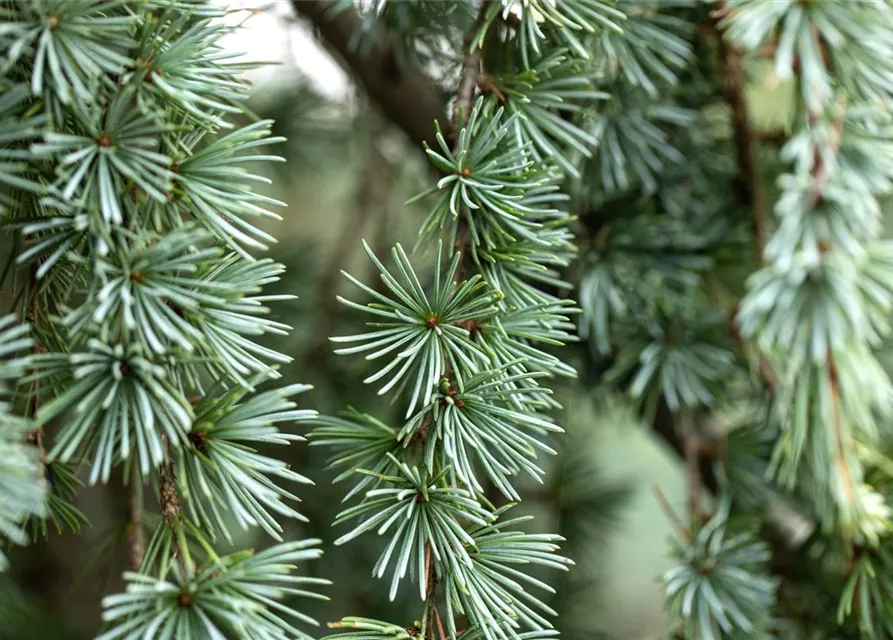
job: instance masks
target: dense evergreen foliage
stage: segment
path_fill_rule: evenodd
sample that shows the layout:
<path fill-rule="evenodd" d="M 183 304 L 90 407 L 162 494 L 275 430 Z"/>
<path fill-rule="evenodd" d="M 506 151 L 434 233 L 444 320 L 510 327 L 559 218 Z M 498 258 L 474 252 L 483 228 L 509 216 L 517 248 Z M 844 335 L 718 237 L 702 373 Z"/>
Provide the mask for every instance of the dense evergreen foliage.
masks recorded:
<path fill-rule="evenodd" d="M 288 576 L 294 564 L 320 556 L 318 541 L 286 542 L 264 551 L 218 554 L 213 547 L 218 535 L 229 539 L 230 521 L 242 528 L 257 525 L 281 541 L 279 519 L 302 517 L 284 501 L 296 499 L 280 481 L 308 482 L 280 461 L 255 451 L 258 442 L 286 445 L 299 438 L 273 426 L 313 416 L 290 399 L 301 387 L 276 388 L 276 365 L 290 359 L 256 342 L 265 333 L 285 334 L 290 328 L 265 317 L 279 296 L 262 296 L 262 287 L 281 278 L 282 266 L 252 255 L 275 239 L 256 225 L 261 218 L 279 218 L 268 207 L 282 204 L 254 191 L 251 184 L 267 181 L 245 165 L 275 159 L 256 150 L 273 143 L 268 120 L 237 126 L 249 86 L 239 78 L 245 69 L 217 44 L 230 29 L 217 22 L 222 12 L 202 3 L 77 0 L 21 1 L 2 3 L 3 181 L 5 224 L 17 235 L 15 297 L 22 319 L 30 324 L 34 340 L 15 340 L 18 330 L 7 330 L 4 357 L 30 348 L 30 353 L 4 364 L 21 371 L 21 415 L 4 424 L 4 447 L 10 434 L 33 441 L 2 457 L 16 474 L 60 478 L 86 465 L 88 483 L 108 483 L 119 466 L 132 492 L 131 554 L 126 592 L 105 598 L 106 638 L 308 637 L 292 625 L 310 620 L 279 602 L 294 595 L 315 596 L 321 580 Z M 14 522 L 32 513 L 78 529 L 83 518 L 58 492 L 43 506 L 35 479 L 26 494 L 16 482 L 3 485 L 3 530 L 14 543 L 26 541 Z M 145 541 L 142 527 L 156 500 L 143 498 L 147 486 L 156 497 L 161 519 Z"/>
<path fill-rule="evenodd" d="M 128 569 L 122 591 L 104 597 L 101 638 L 310 638 L 314 602 L 358 584 L 388 597 L 334 598 L 330 637 L 344 639 L 531 640 L 592 637 L 598 627 L 572 613 L 591 534 L 612 519 L 619 492 L 601 492 L 576 434 L 564 434 L 561 386 L 583 372 L 575 390 L 628 396 L 642 421 L 676 450 L 686 471 L 687 505 L 680 515 L 657 493 L 676 534 L 668 551 L 676 565 L 663 576 L 671 636 L 704 639 L 893 637 L 891 386 L 887 360 L 893 305 L 893 251 L 883 229 L 893 180 L 893 4 L 887 0 L 728 0 L 406 0 L 294 0 L 390 122 L 409 136 L 394 161 L 420 147 L 429 166 L 405 216 L 422 209 L 415 248 L 348 234 L 340 251 L 363 250 L 372 277 L 343 273 L 350 292 L 338 298 L 357 330 L 326 336 L 344 365 L 326 371 L 342 415 L 319 415 L 295 402 L 311 387 L 293 381 L 286 314 L 302 279 L 268 256 L 282 203 L 267 194 L 265 173 L 285 139 L 247 107 L 246 66 L 220 44 L 230 30 L 226 10 L 199 0 L 7 0 L 0 2 L 0 208 L 12 247 L 3 274 L 12 305 L 0 323 L 0 535 L 12 548 L 57 530 L 79 531 L 87 520 L 74 503 L 82 485 L 126 485 Z M 333 153 L 339 127 L 370 129 L 359 207 L 372 209 L 384 159 L 377 117 L 337 114 L 334 105 L 307 102 L 286 126 L 299 153 Z M 295 540 L 297 491 L 331 503 L 330 489 L 308 486 L 320 464 L 291 469 L 285 451 L 303 436 L 331 453 L 341 512 L 307 528 L 336 526 L 335 549 L 297 577 L 292 570 L 321 555 L 319 539 Z M 789 108 L 769 126 L 754 113 L 758 90 Z M 326 331 L 334 325 L 333 284 L 326 279 L 316 312 Z M 556 497 L 552 519 L 527 504 L 549 491 Z M 352 553 L 372 576 L 339 573 Z M 313 345 L 302 364 L 321 361 L 328 346 Z M 346 391 L 353 380 L 371 391 Z"/>

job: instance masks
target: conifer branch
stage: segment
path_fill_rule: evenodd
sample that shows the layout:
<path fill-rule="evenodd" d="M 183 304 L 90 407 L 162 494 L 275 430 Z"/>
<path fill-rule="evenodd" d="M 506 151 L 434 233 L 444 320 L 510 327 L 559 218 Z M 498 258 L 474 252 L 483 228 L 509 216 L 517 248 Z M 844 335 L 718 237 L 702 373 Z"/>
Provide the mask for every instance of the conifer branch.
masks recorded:
<path fill-rule="evenodd" d="M 736 0 L 728 22 L 729 32 L 751 51 L 774 59 L 777 76 L 796 80 L 797 129 L 780 153 L 791 169 L 779 180 L 778 226 L 767 246 L 768 264 L 753 276 L 739 316 L 743 336 L 754 339 L 762 352 L 777 358 L 781 380 L 773 401 L 779 428 L 773 466 L 778 479 L 801 494 L 823 524 L 822 533 L 847 556 L 846 585 L 839 597 L 836 623 L 842 626 L 849 617 L 858 621 L 859 632 L 871 637 L 886 637 L 891 631 L 888 602 L 890 579 L 889 549 L 890 509 L 887 500 L 890 475 L 873 470 L 872 450 L 886 439 L 874 412 L 886 412 L 893 386 L 876 353 L 878 340 L 891 334 L 888 322 L 874 323 L 873 318 L 889 309 L 891 272 L 877 267 L 889 259 L 890 246 L 883 233 L 880 199 L 889 197 L 893 182 L 880 132 L 889 119 L 873 105 L 888 103 L 891 95 L 889 56 L 876 53 L 879 43 L 889 43 L 893 7 L 886 3 L 794 3 L 783 7 L 747 0 Z M 879 556 L 871 560 L 853 548 L 868 547 Z M 867 292 L 880 282 L 885 293 L 878 297 Z M 847 318 L 826 325 L 829 317 Z"/>
<path fill-rule="evenodd" d="M 836 450 L 833 460 L 842 481 L 844 498 L 851 508 L 858 509 L 857 476 L 861 476 L 861 470 L 853 470 L 851 460 L 855 459 L 855 443 L 851 435 L 844 430 L 840 414 L 842 399 L 839 385 L 837 368 L 834 361 L 835 355 L 829 351 L 824 363 L 826 368 L 829 391 L 831 420 L 834 435 L 833 439 Z M 833 135 L 828 148 L 823 150 L 816 144 L 813 153 L 813 163 L 806 205 L 807 211 L 818 204 L 830 178 L 832 169 L 830 165 L 834 162 L 840 147 L 843 129 L 843 118 L 841 114 L 834 119 L 831 130 Z M 807 122 L 810 127 L 818 124 L 820 116 L 815 110 L 807 108 Z M 822 252 L 830 252 L 841 249 L 831 244 L 823 244 L 819 247 Z M 842 111 L 845 107 L 845 102 L 840 107 Z"/>
<path fill-rule="evenodd" d="M 826 369 L 834 447 L 833 464 L 837 471 L 842 484 L 844 501 L 854 513 L 863 509 L 858 491 L 862 470 L 853 468 L 853 461 L 857 459 L 854 439 L 842 424 L 841 414 L 843 401 L 838 381 L 838 371 L 835 361 L 835 354 L 829 351 L 823 363 Z M 837 106 L 841 112 L 833 120 L 829 144 L 823 150 L 818 143 L 813 142 L 813 156 L 807 196 L 804 209 L 809 212 L 819 203 L 829 182 L 840 147 L 843 133 L 843 112 L 847 106 L 845 96 Z M 805 100 L 807 127 L 817 126 L 822 116 L 818 109 Z M 826 64 L 828 52 L 823 39 L 816 28 L 810 24 L 810 37 L 814 38 Z M 803 75 L 802 66 L 798 66 L 796 72 L 807 94 L 811 92 L 821 93 L 819 88 L 810 85 L 807 77 Z M 842 250 L 831 242 L 820 240 L 818 249 L 822 254 Z"/>
<path fill-rule="evenodd" d="M 481 70 L 482 46 L 472 51 L 472 45 L 475 36 L 484 23 L 488 4 L 486 0 L 482 0 L 476 21 L 464 39 L 463 64 L 456 99 L 453 127 L 454 138 L 467 122 L 474 102 L 474 96 Z M 431 549 L 429 543 L 426 547 L 426 600 L 422 628 L 423 640 L 433 639 L 435 619 L 439 622 L 439 614 L 436 601 L 438 588 L 438 580 L 434 565 L 431 561 Z M 453 246 L 453 253 L 461 256 L 455 275 L 457 282 L 464 279 L 467 260 L 468 236 L 467 211 L 459 215 Z M 425 423 L 420 430 L 420 443 L 424 449 L 433 414 L 429 414 L 425 419 Z M 448 380 L 453 378 L 450 354 L 445 348 L 443 357 L 446 364 L 443 375 Z"/>
<path fill-rule="evenodd" d="M 297 498 L 273 481 L 309 482 L 282 462 L 258 453 L 257 444 L 285 444 L 299 437 L 278 431 L 274 423 L 309 418 L 315 412 L 296 409 L 288 397 L 306 389 L 302 384 L 257 392 L 258 385 L 279 376 L 274 365 L 290 359 L 255 342 L 262 333 L 286 334 L 290 327 L 268 319 L 265 303 L 289 296 L 261 296 L 262 286 L 278 279 L 283 267 L 248 252 L 264 250 L 276 238 L 253 224 L 260 218 L 279 218 L 269 208 L 284 204 L 254 191 L 252 182 L 270 182 L 244 166 L 279 159 L 255 150 L 283 140 L 270 135 L 270 120 L 239 127 L 227 120 L 246 111 L 245 66 L 221 50 L 220 41 L 235 28 L 220 20 L 227 12 L 204 2 L 37 2 L 14 0 L 3 3 L 0 45 L 0 205 L 4 230 L 22 234 L 10 263 L 31 271 L 16 297 L 23 317 L 38 331 L 32 340 L 25 326 L 0 331 L 1 380 L 17 377 L 32 390 L 22 416 L 10 414 L 4 387 L 0 412 L 0 535 L 25 543 L 24 519 L 32 533 L 46 533 L 49 524 L 78 529 L 85 518 L 70 502 L 79 487 L 73 464 L 90 464 L 90 484 L 109 482 L 120 465 L 132 472 L 127 513 L 128 592 L 105 597 L 106 639 L 173 633 L 186 638 L 258 636 L 308 638 L 280 614 L 313 624 L 313 620 L 277 602 L 286 596 L 310 594 L 294 585 L 325 582 L 282 576 L 294 561 L 318 557 L 317 541 L 290 542 L 262 551 L 220 557 L 211 546 L 218 529 L 230 541 L 224 510 L 241 525 L 261 527 L 279 541 L 282 528 L 273 516 L 302 518 L 282 500 Z M 147 546 L 143 537 L 142 487 L 148 480 L 157 486 L 163 524 Z M 47 482 L 32 482 L 29 473 L 44 462 L 42 426 L 54 421 L 59 427 L 43 468 Z M 39 451 L 8 439 L 9 425 L 38 445 Z M 209 602 L 223 593 L 235 618 Z"/>
<path fill-rule="evenodd" d="M 552 93 L 536 94 L 529 107 L 545 124 L 524 121 L 525 133 L 516 130 L 523 119 L 484 97 L 476 97 L 486 31 L 498 14 L 485 2 L 465 40 L 453 122 L 445 134 L 437 124 L 435 145 L 426 146 L 427 156 L 443 175 L 437 184 L 416 198 L 438 196 L 419 236 L 437 246 L 432 291 L 427 291 L 400 244 L 391 251 L 395 271 L 385 266 L 364 242 L 387 290 L 380 292 L 348 275 L 374 302 L 363 305 L 344 299 L 342 303 L 375 316 L 366 333 L 331 338 L 346 346 L 335 351 L 346 354 L 369 352 L 368 360 L 386 356 L 391 361 L 365 381 L 387 379 L 380 393 L 412 392 L 404 426 L 382 448 L 363 456 L 364 475 L 377 477 L 389 486 L 366 491 L 364 501 L 341 512 L 335 524 L 363 517 L 353 530 L 336 541 L 339 545 L 375 528 L 380 536 L 390 532 L 391 541 L 380 556 L 374 573 L 381 578 L 395 560 L 390 595 L 392 601 L 410 566 L 424 604 L 420 633 L 427 640 L 438 634 L 456 638 L 459 615 L 469 618 L 469 637 L 514 638 L 525 629 L 548 636 L 552 625 L 542 616 L 556 614 L 517 581 L 547 587 L 525 574 L 501 565 L 519 560 L 565 569 L 571 562 L 556 555 L 558 536 L 535 536 L 502 528 L 521 521 L 500 519 L 510 505 L 496 509 L 485 500 L 481 474 L 510 499 L 519 500 L 514 478 L 524 472 L 538 479 L 544 474 L 536 462 L 539 452 L 556 453 L 541 437 L 562 430 L 541 413 L 558 405 L 538 380 L 554 372 L 573 376 L 573 369 L 538 348 L 539 343 L 564 344 L 571 324 L 563 311 L 569 301 L 554 298 L 541 283 L 573 250 L 555 174 L 551 157 L 543 157 L 524 136 L 535 138 L 543 153 L 569 137 L 563 130 L 549 127 L 559 118 Z M 556 82 L 561 95 L 584 97 L 594 94 L 584 73 L 564 79 L 576 67 L 559 56 L 547 56 L 535 73 L 544 91 Z M 339 422 L 327 418 L 316 435 L 337 446 L 343 433 Z M 466 277 L 463 261 L 472 259 L 481 271 Z M 529 75 L 524 57 L 514 62 L 514 73 Z M 448 228 L 453 240 L 445 247 L 439 235 Z M 437 597 L 442 591 L 447 613 L 437 611 Z M 536 540 L 546 544 L 528 555 L 525 549 Z M 382 3 L 377 9 L 401 11 L 404 6 Z M 451 259 L 446 275 L 442 269 L 444 253 Z M 486 273 L 489 264 L 507 273 Z M 529 24 L 536 9 L 525 7 Z M 369 485 L 365 478 L 351 493 Z"/>

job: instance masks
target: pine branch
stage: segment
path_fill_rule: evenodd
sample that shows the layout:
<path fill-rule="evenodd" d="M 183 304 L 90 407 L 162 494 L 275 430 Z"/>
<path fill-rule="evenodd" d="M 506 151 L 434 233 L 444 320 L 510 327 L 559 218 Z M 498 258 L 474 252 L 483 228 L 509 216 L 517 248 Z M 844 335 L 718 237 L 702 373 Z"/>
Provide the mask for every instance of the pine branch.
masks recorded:
<path fill-rule="evenodd" d="M 519 500 L 514 478 L 524 472 L 540 480 L 543 473 L 536 463 L 540 453 L 556 454 L 543 437 L 562 430 L 539 412 L 558 406 L 538 380 L 554 371 L 572 376 L 572 369 L 537 346 L 571 340 L 568 305 L 537 288 L 563 263 L 562 254 L 573 249 L 566 225 L 569 216 L 555 204 L 564 201 L 548 159 L 532 152 L 528 135 L 544 149 L 555 149 L 549 137 L 566 140 L 568 133 L 553 127 L 563 95 L 588 97 L 588 86 L 575 94 L 574 88 L 589 80 L 561 56 L 550 56 L 520 81 L 513 74 L 504 80 L 532 93 L 530 110 L 539 124 L 526 123 L 520 131 L 521 112 L 506 114 L 506 108 L 475 96 L 481 71 L 483 34 L 497 16 L 493 4 L 477 4 L 478 16 L 465 38 L 451 134 L 436 128 L 436 145 L 426 145 L 427 156 L 442 175 L 436 185 L 416 197 L 439 196 L 419 235 L 437 246 L 433 283 L 427 292 L 401 245 L 391 250 L 396 269 L 390 270 L 364 245 L 388 291 L 380 292 L 348 275 L 350 280 L 376 301 L 364 306 L 346 299 L 341 302 L 373 316 L 366 334 L 333 337 L 343 355 L 369 352 L 370 361 L 387 356 L 390 362 L 366 380 L 367 384 L 387 378 L 379 393 L 411 393 L 405 424 L 394 437 L 375 437 L 375 452 L 365 453 L 367 437 L 351 439 L 340 429 L 318 433 L 328 444 L 351 448 L 375 466 L 361 471 L 391 486 L 366 491 L 364 501 L 341 512 L 336 523 L 361 517 L 360 525 L 335 542 L 341 545 L 372 529 L 392 537 L 373 571 L 380 578 L 395 561 L 390 593 L 392 601 L 409 568 L 424 603 L 420 634 L 427 640 L 438 634 L 457 638 L 460 615 L 469 618 L 468 638 L 514 637 L 528 627 L 536 637 L 550 635 L 552 610 L 520 585 L 525 582 L 548 590 L 546 584 L 510 566 L 520 560 L 565 570 L 571 562 L 556 555 L 558 536 L 503 530 L 524 519 L 500 520 L 506 508 L 494 509 L 481 494 L 486 492 L 477 475 L 485 475 L 510 499 Z M 440 236 L 450 228 L 450 267 L 445 277 L 441 269 L 444 246 Z M 479 266 L 481 272 L 465 277 L 464 260 Z M 485 263 L 508 270 L 503 275 L 486 273 Z M 445 616 L 437 610 L 437 596 L 445 593 Z M 383 3 L 376 10 L 387 11 L 397 6 Z"/>
<path fill-rule="evenodd" d="M 466 124 L 472 108 L 477 82 L 481 72 L 482 48 L 478 47 L 472 52 L 474 37 L 484 23 L 489 2 L 482 0 L 476 21 L 464 39 L 463 62 L 459 85 L 456 95 L 453 130 L 454 134 L 462 129 Z M 437 575 L 430 556 L 431 552 L 429 544 L 426 548 L 427 585 L 426 589 L 427 595 L 422 626 L 424 640 L 431 640 L 434 636 L 434 620 L 440 621 L 436 603 L 438 584 Z M 453 247 L 453 253 L 461 255 L 455 277 L 458 282 L 464 279 L 468 245 L 468 225 L 465 213 L 459 216 Z M 422 427 L 420 443 L 423 448 L 427 439 L 432 415 L 428 414 L 425 419 L 427 424 Z M 452 378 L 451 363 L 448 352 L 444 348 L 444 359 L 447 364 L 443 375 L 448 379 Z"/>
<path fill-rule="evenodd" d="M 361 18 L 352 10 L 334 11 L 335 3 L 324 0 L 291 0 L 295 11 L 311 23 L 329 46 L 336 51 L 344 65 L 386 116 L 406 133 L 413 142 L 426 141 L 432 146 L 436 144 L 433 126 L 434 121 L 449 122 L 444 115 L 444 101 L 435 85 L 423 71 L 399 65 L 394 53 L 395 47 L 384 34 L 375 34 L 371 39 L 371 44 L 361 52 L 351 45 L 351 37 L 361 26 Z"/>
<path fill-rule="evenodd" d="M 768 263 L 752 277 L 738 317 L 743 336 L 754 339 L 762 353 L 775 357 L 782 382 L 775 394 L 773 410 L 780 426 L 773 467 L 777 478 L 800 494 L 823 522 L 825 532 L 848 554 L 858 544 L 883 549 L 883 538 L 891 528 L 883 481 L 873 473 L 870 453 L 884 441 L 882 421 L 878 422 L 873 412 L 886 410 L 893 385 L 877 354 L 877 344 L 892 331 L 886 322 L 875 324 L 873 317 L 888 314 L 890 270 L 878 268 L 891 249 L 883 235 L 882 200 L 889 196 L 893 177 L 877 126 L 888 117 L 871 106 L 890 100 L 890 56 L 878 54 L 877 43 L 888 42 L 893 9 L 886 3 L 802 3 L 780 6 L 745 0 L 734 0 L 727 32 L 753 52 L 773 58 L 777 75 L 797 81 L 797 130 L 781 152 L 790 169 L 779 181 L 778 226 L 767 246 Z M 884 576 L 878 576 L 860 595 L 859 629 L 875 636 L 874 614 L 889 614 L 868 594 L 882 588 Z M 840 600 L 839 624 L 852 614 L 855 582 L 850 582 Z M 867 292 L 881 282 L 885 293 L 879 298 Z M 824 324 L 832 316 L 847 320 Z"/>
<path fill-rule="evenodd" d="M 236 27 L 225 24 L 226 11 L 205 3 L 107 2 L 34 3 L 17 0 L 4 3 L 0 108 L 0 196 L 4 228 L 24 237 L 12 262 L 31 271 L 16 299 L 24 318 L 40 331 L 32 341 L 25 326 L 0 332 L 1 380 L 15 377 L 32 388 L 25 416 L 6 415 L 12 403 L 0 402 L 0 422 L 26 430 L 58 420 L 59 429 L 44 469 L 53 493 L 44 501 L 43 486 L 22 473 L 42 462 L 32 446 L 16 451 L 2 439 L 0 533 L 14 542 L 25 541 L 24 517 L 34 532 L 45 532 L 49 523 L 78 528 L 84 517 L 69 503 L 79 484 L 66 463 L 91 462 L 90 483 L 109 483 L 118 464 L 132 472 L 127 518 L 128 592 L 104 598 L 107 639 L 175 633 L 183 637 L 308 637 L 279 614 L 316 624 L 311 618 L 275 602 L 291 595 L 316 595 L 295 586 L 325 581 L 282 576 L 294 561 L 318 557 L 317 540 L 286 544 L 255 554 L 252 550 L 221 558 L 213 548 L 218 530 L 231 542 L 224 511 L 243 527 L 257 526 L 281 541 L 279 517 L 303 518 L 283 501 L 298 499 L 275 481 L 310 482 L 280 461 L 258 453 L 259 443 L 283 445 L 300 438 L 273 425 L 312 417 L 316 412 L 298 409 L 288 397 L 308 388 L 300 384 L 256 393 L 256 385 L 280 377 L 274 365 L 291 359 L 255 342 L 264 333 L 286 335 L 290 327 L 269 319 L 266 303 L 291 296 L 262 295 L 263 286 L 278 279 L 283 267 L 248 252 L 266 249 L 276 238 L 255 224 L 262 218 L 280 219 L 270 208 L 283 204 L 252 189 L 250 182 L 269 183 L 245 165 L 282 159 L 255 150 L 283 140 L 272 135 L 270 120 L 239 127 L 226 119 L 246 112 L 245 67 L 221 49 L 221 39 Z M 142 488 L 148 480 L 157 486 L 163 524 L 148 543 L 144 540 Z M 235 618 L 213 603 L 222 596 Z M 43 450 L 43 430 L 29 436 Z M 26 356 L 4 360 L 30 347 Z"/>
<path fill-rule="evenodd" d="M 831 403 L 832 422 L 836 451 L 834 462 L 839 471 L 846 500 L 851 505 L 856 505 L 860 498 L 858 494 L 856 476 L 861 476 L 861 470 L 852 470 L 850 461 L 854 456 L 854 443 L 850 434 L 846 434 L 842 428 L 840 415 L 842 398 L 838 381 L 838 374 L 833 355 L 829 352 L 825 360 Z M 806 208 L 811 209 L 819 202 L 830 178 L 832 170 L 831 165 L 839 152 L 843 130 L 843 119 L 842 115 L 835 118 L 832 127 L 833 137 L 829 148 L 825 153 L 816 145 Z M 818 123 L 820 116 L 814 109 L 807 109 L 807 121 L 812 126 Z M 822 246 L 823 251 L 841 250 L 839 247 Z"/>

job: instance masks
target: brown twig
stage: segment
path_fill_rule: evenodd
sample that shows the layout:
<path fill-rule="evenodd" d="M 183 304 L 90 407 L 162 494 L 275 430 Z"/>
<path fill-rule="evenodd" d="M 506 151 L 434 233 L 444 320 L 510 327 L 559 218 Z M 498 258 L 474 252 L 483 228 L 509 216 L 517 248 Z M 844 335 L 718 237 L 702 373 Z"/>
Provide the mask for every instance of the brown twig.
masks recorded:
<path fill-rule="evenodd" d="M 716 11 L 710 14 L 714 22 L 712 26 L 717 40 L 722 71 L 723 91 L 731 113 L 737 159 L 740 173 L 739 182 L 743 199 L 752 209 L 753 224 L 757 242 L 758 259 L 762 259 L 762 254 L 768 240 L 767 220 L 768 216 L 767 198 L 763 182 L 759 173 L 754 133 L 751 126 L 746 97 L 746 86 L 742 62 L 742 53 L 739 47 L 726 40 L 720 25 L 721 17 Z"/>
<path fill-rule="evenodd" d="M 171 459 L 171 452 L 169 444 L 166 448 L 169 457 L 161 464 L 158 471 L 159 491 L 159 500 L 163 521 L 175 536 L 183 534 L 183 522 L 182 503 L 177 486 L 175 473 Z M 189 575 L 184 549 L 177 549 L 176 558 L 184 576 Z"/>
<path fill-rule="evenodd" d="M 30 301 L 25 311 L 25 319 L 31 329 L 34 342 L 31 353 L 38 354 L 46 352 L 46 347 L 33 333 L 34 328 L 39 326 L 41 313 L 38 278 L 37 274 L 40 264 L 40 260 L 30 267 L 29 286 Z M 35 422 L 35 426 L 28 435 L 27 441 L 38 449 L 40 461 L 39 471 L 41 476 L 45 476 L 46 472 L 44 461 L 46 452 L 44 442 L 44 430 L 42 425 Z M 29 415 L 32 419 L 36 417 L 41 405 L 40 394 L 40 381 L 34 381 L 28 408 Z"/>
<path fill-rule="evenodd" d="M 133 465 L 127 515 L 127 533 L 129 566 L 132 571 L 138 571 L 141 567 L 144 555 L 145 545 L 143 525 L 142 486 L 142 480 L 137 465 Z"/>
<path fill-rule="evenodd" d="M 435 608 L 434 610 L 435 618 L 437 624 L 438 636 L 438 640 L 446 640 L 449 638 L 445 632 L 442 621 L 439 611 Z"/>
<path fill-rule="evenodd" d="M 673 524 L 676 529 L 679 536 L 685 541 L 690 542 L 692 539 L 692 532 L 683 522 L 672 507 L 665 495 L 662 491 L 659 486 L 655 484 L 652 489 L 661 507 L 669 521 Z"/>
<path fill-rule="evenodd" d="M 436 612 L 436 594 L 437 586 L 436 573 L 432 559 L 432 555 L 430 542 L 426 542 L 425 549 L 425 571 L 426 589 L 425 610 L 423 614 L 422 626 L 423 640 L 431 640 L 433 637 L 433 631 L 434 619 Z"/>
<path fill-rule="evenodd" d="M 711 21 L 707 29 L 716 37 L 722 72 L 722 79 L 724 95 L 730 109 L 739 174 L 738 183 L 742 202 L 751 208 L 754 234 L 756 241 L 755 250 L 757 261 L 762 262 L 769 235 L 768 228 L 769 209 L 765 187 L 760 175 L 756 144 L 758 135 L 751 125 L 746 96 L 746 83 L 742 61 L 743 56 L 740 47 L 726 40 L 721 23 L 729 15 L 725 3 L 721 2 L 718 8 L 710 13 Z M 767 359 L 761 353 L 758 357 L 758 371 L 766 386 L 773 391 L 777 388 L 778 380 Z M 733 312 L 729 317 L 733 338 L 741 342 Z"/>
<path fill-rule="evenodd" d="M 480 47 L 472 51 L 473 42 L 477 33 L 483 25 L 486 18 L 487 2 L 482 0 L 475 22 L 466 35 L 463 45 L 463 60 L 461 76 L 457 91 L 453 117 L 452 140 L 455 152 L 458 141 L 458 133 L 466 123 L 473 107 L 475 92 L 478 87 L 482 72 L 482 51 Z M 457 222 L 453 246 L 454 253 L 463 253 L 463 259 L 457 271 L 457 280 L 463 280 L 465 269 L 464 255 L 467 250 L 469 238 L 469 228 L 467 218 L 470 213 L 464 203 Z"/>
<path fill-rule="evenodd" d="M 652 432 L 665 441 L 682 459 L 686 458 L 684 438 L 680 437 L 680 429 L 676 418 L 667 405 L 665 401 L 660 400 L 650 427 Z M 714 469 L 714 463 L 718 459 L 718 455 L 709 455 L 708 447 L 702 445 L 699 449 L 698 463 L 699 473 L 703 484 L 712 494 L 719 491 L 719 482 Z M 721 450 L 720 446 L 712 447 L 717 453 Z"/>
<path fill-rule="evenodd" d="M 814 159 L 812 171 L 812 178 L 809 188 L 809 196 L 807 202 L 807 208 L 813 208 L 821 199 L 822 193 L 830 177 L 831 168 L 826 161 L 826 156 L 816 144 L 814 151 Z M 839 150 L 842 138 L 844 123 L 842 115 L 834 119 L 832 131 L 833 135 L 827 155 L 835 156 Z M 808 120 L 811 125 L 815 124 L 820 117 L 811 111 L 808 115 Z M 845 103 L 842 103 L 841 108 L 845 108 Z"/>
<path fill-rule="evenodd" d="M 701 508 L 701 491 L 702 481 L 699 464 L 701 454 L 700 439 L 696 424 L 691 415 L 685 414 L 681 422 L 683 430 L 684 453 L 686 466 L 687 488 L 687 509 L 692 529 L 696 530 L 704 520 Z"/>
<path fill-rule="evenodd" d="M 482 27 L 486 17 L 487 3 L 482 1 L 476 21 L 469 31 L 465 38 L 463 46 L 463 62 L 460 80 L 456 95 L 453 123 L 453 134 L 454 142 L 459 131 L 466 122 L 473 106 L 475 92 L 481 75 L 482 52 L 480 47 L 471 52 L 471 50 L 477 31 Z"/>
<path fill-rule="evenodd" d="M 182 506 L 178 490 L 176 486 L 176 480 L 172 462 L 166 460 L 159 468 L 158 474 L 159 480 L 159 498 L 161 509 L 161 514 L 165 522 L 169 528 L 174 529 L 178 528 L 182 523 Z"/>

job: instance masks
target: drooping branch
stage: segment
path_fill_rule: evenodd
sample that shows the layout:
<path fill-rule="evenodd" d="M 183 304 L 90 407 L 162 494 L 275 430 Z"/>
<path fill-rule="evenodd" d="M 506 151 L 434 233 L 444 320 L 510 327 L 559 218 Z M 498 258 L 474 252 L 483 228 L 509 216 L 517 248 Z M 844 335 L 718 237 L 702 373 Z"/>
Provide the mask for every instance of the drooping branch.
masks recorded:
<path fill-rule="evenodd" d="M 478 17 L 464 40 L 462 70 L 456 95 L 453 129 L 453 138 L 466 123 L 472 108 L 477 81 L 480 76 L 482 56 L 481 49 L 471 50 L 473 39 L 482 24 L 486 14 L 487 4 L 486 0 L 481 3 Z M 433 640 L 435 619 L 438 621 L 440 638 L 444 638 L 436 603 L 438 582 L 437 575 L 433 563 L 429 562 L 426 578 L 427 584 L 427 595 L 423 617 L 423 640 Z M 464 265 L 468 242 L 468 224 L 466 219 L 467 211 L 458 218 L 453 251 L 464 255 L 456 274 L 457 281 L 462 281 L 464 274 Z M 443 373 L 448 379 L 452 375 L 449 369 L 450 355 L 445 350 L 444 360 L 447 364 L 447 370 Z M 430 545 L 426 550 L 430 555 Z"/>
<path fill-rule="evenodd" d="M 292 0 L 296 13 L 311 22 L 324 42 L 340 56 L 341 63 L 381 108 L 386 117 L 415 141 L 435 144 L 433 121 L 450 122 L 444 111 L 445 100 L 425 73 L 419 70 L 399 67 L 393 53 L 394 49 L 386 34 L 376 33 L 372 44 L 362 52 L 353 50 L 349 45 L 352 35 L 361 25 L 361 18 L 352 11 L 332 12 L 330 3 L 320 0 Z M 663 405 L 658 408 L 651 430 L 669 445 L 683 459 L 685 446 L 670 410 Z M 707 447 L 701 447 L 698 463 L 700 475 L 706 487 L 714 493 L 719 488 L 714 469 L 716 458 Z M 475 61 L 466 59 L 465 69 Z M 471 95 L 475 87 L 471 83 Z M 460 79 L 460 94 L 463 84 Z"/>
<path fill-rule="evenodd" d="M 854 504 L 860 499 L 857 490 L 858 479 L 861 475 L 861 469 L 853 467 L 852 460 L 857 459 L 854 453 L 854 438 L 842 427 L 840 416 L 845 400 L 842 396 L 835 360 L 836 354 L 829 353 L 825 361 L 830 402 L 831 421 L 833 428 L 833 454 L 834 464 L 840 476 L 844 497 L 848 504 Z M 807 208 L 811 209 L 817 205 L 829 180 L 833 169 L 828 157 L 829 153 L 833 156 L 838 153 L 843 133 L 843 119 L 841 114 L 834 121 L 832 126 L 833 136 L 830 142 L 830 147 L 824 151 L 816 144 L 813 149 L 814 165 L 811 172 Z M 808 109 L 807 118 L 810 127 L 819 121 L 820 115 Z M 837 245 L 824 243 L 820 246 L 823 252 L 841 250 Z M 840 105 L 841 109 L 846 104 L 845 100 Z"/>
<path fill-rule="evenodd" d="M 371 42 L 360 51 L 351 46 L 351 38 L 361 26 L 361 18 L 353 11 L 333 11 L 334 3 L 323 0 L 291 0 L 296 12 L 308 20 L 329 47 L 337 53 L 343 65 L 387 117 L 415 142 L 425 141 L 432 146 L 436 145 L 434 121 L 448 122 L 444 109 L 446 101 L 430 77 L 423 71 L 399 64 L 394 53 L 394 48 L 384 33 L 376 32 L 370 33 Z"/>

